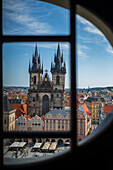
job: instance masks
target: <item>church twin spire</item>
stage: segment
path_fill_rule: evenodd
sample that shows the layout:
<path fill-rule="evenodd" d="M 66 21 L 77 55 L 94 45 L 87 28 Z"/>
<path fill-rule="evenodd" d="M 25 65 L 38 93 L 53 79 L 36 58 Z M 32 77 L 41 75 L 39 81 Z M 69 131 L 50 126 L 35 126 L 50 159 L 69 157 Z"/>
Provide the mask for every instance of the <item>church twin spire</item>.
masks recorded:
<path fill-rule="evenodd" d="M 40 54 L 38 54 L 37 45 L 36 43 L 35 51 L 35 55 L 33 55 L 32 60 L 32 67 L 31 69 L 30 62 L 29 63 L 29 72 L 42 72 L 43 74 L 43 62 L 41 67 Z"/>
<path fill-rule="evenodd" d="M 58 42 L 57 52 L 54 56 L 54 65 L 52 61 L 51 62 L 51 73 L 54 72 L 61 72 L 66 74 L 66 66 L 65 61 L 63 66 L 62 67 L 63 61 L 63 51 L 61 55 L 60 46 Z M 35 73 L 40 72 L 43 74 L 43 62 L 41 67 L 40 54 L 38 54 L 37 44 L 36 43 L 35 51 L 35 55 L 33 55 L 32 60 L 32 66 L 31 68 L 30 61 L 29 62 L 29 73 L 32 72 L 37 72 Z"/>

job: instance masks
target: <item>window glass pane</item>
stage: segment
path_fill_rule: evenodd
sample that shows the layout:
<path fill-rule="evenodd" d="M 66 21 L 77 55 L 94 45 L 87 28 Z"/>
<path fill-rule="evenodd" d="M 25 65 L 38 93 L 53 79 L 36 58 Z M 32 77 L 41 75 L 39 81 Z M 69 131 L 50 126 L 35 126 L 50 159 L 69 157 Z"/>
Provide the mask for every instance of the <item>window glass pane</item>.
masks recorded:
<path fill-rule="evenodd" d="M 52 43 L 4 43 L 3 46 L 3 100 L 4 106 L 3 119 L 4 117 L 3 123 L 5 131 L 70 131 L 70 106 L 69 102 L 70 80 L 70 71 L 69 48 L 69 43 Z M 59 84 L 56 84 L 56 77 L 59 76 Z"/>
<path fill-rule="evenodd" d="M 113 101 L 112 103 L 113 95 L 113 82 L 111 78 L 111 74 L 113 73 L 113 69 L 112 65 L 113 61 L 113 50 L 110 44 L 101 31 L 97 29 L 94 25 L 87 20 L 82 17 L 78 15 L 76 15 L 76 44 L 77 54 L 76 52 L 77 60 L 77 99 L 78 103 L 77 108 L 77 121 L 78 125 L 77 132 L 77 137 L 78 141 L 82 140 L 83 139 L 94 131 L 104 120 L 108 114 L 113 111 Z"/>
<path fill-rule="evenodd" d="M 71 143 L 71 142 L 70 138 L 62 138 L 58 137 L 60 138 L 30 138 L 10 139 L 4 139 L 4 143 L 3 141 L 4 146 L 3 149 L 4 147 L 3 153 L 4 151 L 4 164 L 7 165 L 11 165 L 25 163 L 32 163 L 32 161 L 38 161 L 43 160 L 46 158 L 52 158 L 59 155 L 70 151 Z"/>
<path fill-rule="evenodd" d="M 62 35 L 60 34 L 64 35 L 69 34 L 69 10 L 52 4 L 45 2 L 37 0 L 24 0 L 26 1 L 20 0 L 3 0 L 3 34 L 6 35 Z"/>

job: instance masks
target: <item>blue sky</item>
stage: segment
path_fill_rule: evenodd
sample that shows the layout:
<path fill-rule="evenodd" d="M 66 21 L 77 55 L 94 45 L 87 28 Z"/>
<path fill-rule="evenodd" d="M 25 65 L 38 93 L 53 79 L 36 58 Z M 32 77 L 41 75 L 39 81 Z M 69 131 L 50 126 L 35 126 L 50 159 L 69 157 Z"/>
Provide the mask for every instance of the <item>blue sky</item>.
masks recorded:
<path fill-rule="evenodd" d="M 47 35 L 68 35 L 70 31 L 69 28 L 69 11 L 60 7 L 55 6 L 47 3 L 33 0 L 24 0 L 26 1 L 18 0 L 3 0 L 3 34 L 6 35 Z M 108 86 L 113 86 L 112 72 L 113 74 L 113 50 L 111 46 L 105 37 L 96 27 L 86 20 L 78 15 L 76 17 L 76 31 L 77 63 L 77 86 L 83 88 L 89 87 Z M 36 42 L 32 43 L 8 43 L 3 45 L 3 82 L 4 86 L 29 86 L 29 77 L 28 70 L 29 60 L 32 61 L 32 55 L 34 54 Z M 54 54 L 56 51 L 58 43 L 41 43 L 37 42 L 38 50 L 40 51 L 41 61 L 44 65 L 44 70 L 46 69 L 50 70 L 50 65 L 52 59 L 52 62 L 54 58 Z M 66 63 L 67 68 L 66 81 L 66 87 L 69 87 L 70 81 L 70 63 L 69 59 L 70 55 L 70 48 L 69 43 L 60 43 L 61 51 L 63 50 L 64 55 L 64 59 Z M 49 73 L 49 74 L 51 78 L 51 74 Z"/>

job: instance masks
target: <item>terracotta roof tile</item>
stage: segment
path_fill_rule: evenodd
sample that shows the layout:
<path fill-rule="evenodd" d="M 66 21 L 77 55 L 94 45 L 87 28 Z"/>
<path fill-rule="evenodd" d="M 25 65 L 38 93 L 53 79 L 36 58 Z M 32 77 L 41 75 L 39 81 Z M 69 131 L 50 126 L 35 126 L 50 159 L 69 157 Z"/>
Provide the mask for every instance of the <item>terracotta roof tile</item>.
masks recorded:
<path fill-rule="evenodd" d="M 111 112 L 113 112 L 113 104 L 111 105 L 104 105 L 104 112 L 107 114 Z"/>

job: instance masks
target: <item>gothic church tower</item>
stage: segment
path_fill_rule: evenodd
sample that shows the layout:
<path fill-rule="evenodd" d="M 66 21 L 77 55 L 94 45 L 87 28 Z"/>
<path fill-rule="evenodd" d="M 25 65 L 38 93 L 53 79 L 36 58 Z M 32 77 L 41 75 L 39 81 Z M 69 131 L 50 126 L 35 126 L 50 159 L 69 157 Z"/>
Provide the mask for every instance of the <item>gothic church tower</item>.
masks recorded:
<path fill-rule="evenodd" d="M 52 82 L 51 82 L 48 74 L 46 69 L 46 72 L 43 76 L 43 65 L 41 65 L 40 56 L 38 53 L 37 46 L 37 44 L 35 48 L 35 55 L 33 55 L 32 62 L 32 67 L 30 66 L 30 62 L 29 65 L 30 83 L 30 87 L 28 91 L 28 99 L 27 103 L 28 107 L 28 113 L 30 116 L 34 116 L 36 115 L 40 116 L 44 115 L 51 110 L 55 108 L 62 109 L 64 109 L 66 104 L 65 82 L 66 66 L 65 61 L 63 64 L 63 52 L 61 55 L 59 43 L 58 45 L 57 52 L 54 57 L 54 65 L 52 62 L 51 64 Z"/>
<path fill-rule="evenodd" d="M 28 114 L 31 116 L 36 116 L 34 115 L 39 114 L 39 110 L 38 107 L 39 103 L 38 98 L 37 90 L 40 86 L 42 83 L 43 66 L 43 63 L 41 67 L 40 54 L 38 54 L 37 45 L 36 43 L 35 51 L 35 55 L 33 55 L 32 60 L 32 67 L 30 67 L 30 62 L 29 65 L 30 83 L 30 88 L 28 92 Z"/>
<path fill-rule="evenodd" d="M 53 108 L 64 109 L 65 105 L 65 78 L 66 70 L 66 66 L 65 61 L 63 64 L 63 51 L 61 55 L 61 53 L 59 44 L 58 43 L 57 54 L 54 55 L 54 65 L 51 61 L 51 70 L 52 76 L 53 92 Z"/>

